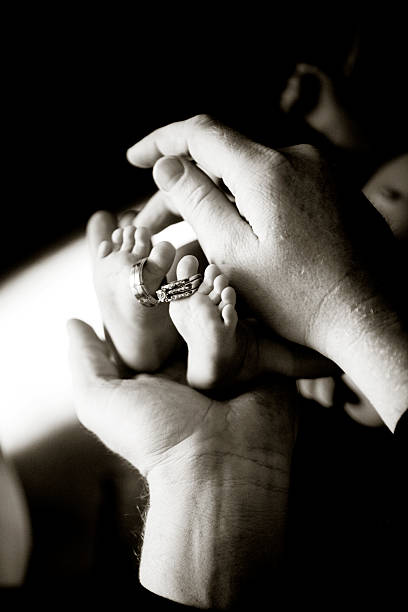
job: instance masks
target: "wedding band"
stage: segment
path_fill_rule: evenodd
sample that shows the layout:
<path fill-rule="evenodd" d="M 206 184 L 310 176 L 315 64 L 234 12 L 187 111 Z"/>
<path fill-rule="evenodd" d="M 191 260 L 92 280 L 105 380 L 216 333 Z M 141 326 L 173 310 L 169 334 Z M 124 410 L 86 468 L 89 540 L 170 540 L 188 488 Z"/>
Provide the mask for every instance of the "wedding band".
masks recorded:
<path fill-rule="evenodd" d="M 147 260 L 147 256 L 131 266 L 129 281 L 131 291 L 136 300 L 145 307 L 156 307 L 160 302 L 148 292 L 143 282 L 143 268 Z"/>
<path fill-rule="evenodd" d="M 188 278 L 173 281 L 160 287 L 156 292 L 157 298 L 151 295 L 147 290 L 143 281 L 143 268 L 148 258 L 147 257 L 140 260 L 131 266 L 129 281 L 130 287 L 132 294 L 139 303 L 146 307 L 155 307 L 161 303 L 174 301 L 189 297 L 196 292 L 201 283 L 202 275 L 198 274 L 193 275 Z"/>
<path fill-rule="evenodd" d="M 173 281 L 160 287 L 156 292 L 159 302 L 169 302 L 178 300 L 189 297 L 196 292 L 201 283 L 202 275 L 200 274 L 196 274 L 186 278 Z"/>

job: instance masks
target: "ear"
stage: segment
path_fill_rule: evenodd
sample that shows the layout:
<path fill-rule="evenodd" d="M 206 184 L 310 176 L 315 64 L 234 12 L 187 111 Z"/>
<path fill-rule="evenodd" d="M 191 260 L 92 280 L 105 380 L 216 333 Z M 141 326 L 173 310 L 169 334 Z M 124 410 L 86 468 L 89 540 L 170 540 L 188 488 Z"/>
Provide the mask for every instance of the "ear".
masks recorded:
<path fill-rule="evenodd" d="M 294 72 L 289 79 L 285 88 L 281 96 L 281 108 L 284 112 L 294 114 L 299 117 L 303 118 L 314 110 L 319 104 L 322 82 L 324 77 L 321 72 L 317 67 L 305 64 L 298 64 Z"/>

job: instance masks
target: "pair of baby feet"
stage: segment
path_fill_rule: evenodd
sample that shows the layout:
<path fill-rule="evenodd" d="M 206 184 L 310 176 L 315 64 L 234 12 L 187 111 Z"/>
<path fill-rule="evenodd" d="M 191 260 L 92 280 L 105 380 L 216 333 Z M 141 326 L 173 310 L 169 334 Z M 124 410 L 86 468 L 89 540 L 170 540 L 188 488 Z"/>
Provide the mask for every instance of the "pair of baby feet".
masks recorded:
<path fill-rule="evenodd" d="M 154 296 L 160 285 L 167 282 L 166 277 L 174 262 L 176 254 L 174 247 L 168 242 L 160 242 L 153 247 L 151 234 L 147 228 L 130 225 L 114 229 L 114 218 L 108 212 L 100 212 L 93 216 L 88 225 L 88 236 L 92 251 L 95 287 L 107 335 L 117 354 L 127 367 L 135 371 L 152 372 L 159 369 L 178 345 L 181 336 L 188 346 L 187 380 L 191 386 L 202 389 L 214 388 L 233 371 L 238 373 L 242 368 L 247 346 L 245 331 L 238 326 L 238 316 L 235 308 L 236 294 L 226 278 L 215 264 L 209 264 L 205 270 L 203 280 L 197 291 L 190 297 L 148 308 L 139 303 L 131 293 L 129 285 L 129 274 L 132 265 L 142 258 L 147 258 L 143 271 L 143 281 L 148 292 Z M 192 255 L 181 257 L 176 269 L 177 279 L 187 278 L 198 272 L 198 259 Z"/>

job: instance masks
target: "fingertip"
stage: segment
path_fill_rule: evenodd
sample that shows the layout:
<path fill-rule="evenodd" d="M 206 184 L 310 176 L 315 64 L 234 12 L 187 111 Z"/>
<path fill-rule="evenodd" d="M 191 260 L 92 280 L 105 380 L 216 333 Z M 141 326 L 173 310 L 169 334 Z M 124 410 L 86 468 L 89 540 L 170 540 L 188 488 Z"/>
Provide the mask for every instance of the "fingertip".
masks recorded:
<path fill-rule="evenodd" d="M 146 164 L 141 162 L 138 158 L 139 143 L 136 143 L 136 144 L 130 147 L 126 152 L 126 158 L 128 162 L 132 165 L 136 167 L 143 168 L 147 168 L 151 167 L 151 164 Z"/>
<path fill-rule="evenodd" d="M 81 321 L 75 318 L 71 318 L 67 320 L 66 324 L 66 328 L 69 334 L 71 335 L 75 330 L 80 322 Z"/>
<path fill-rule="evenodd" d="M 133 159 L 133 148 L 135 147 L 131 146 L 133 147 L 128 148 L 126 152 L 126 158 L 128 162 L 132 165 L 135 165 Z"/>
<path fill-rule="evenodd" d="M 77 340 L 94 339 L 96 338 L 100 341 L 92 327 L 85 322 L 76 318 L 72 318 L 67 321 L 67 325 L 66 323 L 68 333 L 71 339 L 75 341 Z"/>
<path fill-rule="evenodd" d="M 66 331 L 68 335 L 69 339 L 71 337 L 73 324 L 74 320 L 75 319 L 68 319 L 66 322 Z"/>

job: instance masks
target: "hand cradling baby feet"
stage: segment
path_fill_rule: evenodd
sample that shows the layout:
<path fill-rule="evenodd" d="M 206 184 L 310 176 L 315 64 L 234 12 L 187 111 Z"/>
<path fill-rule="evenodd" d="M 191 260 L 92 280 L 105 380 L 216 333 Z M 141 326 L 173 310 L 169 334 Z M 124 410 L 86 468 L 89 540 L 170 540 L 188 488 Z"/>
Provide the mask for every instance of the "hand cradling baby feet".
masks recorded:
<path fill-rule="evenodd" d="M 207 389 L 249 378 L 254 369 L 252 349 L 250 368 L 247 360 L 256 338 L 240 323 L 235 309 L 236 295 L 228 280 L 214 264 L 207 265 L 202 283 L 196 280 L 194 294 L 184 298 L 161 303 L 154 307 L 147 307 L 133 295 L 128 283 L 131 271 L 142 259 L 147 258 L 142 268 L 142 281 L 148 295 L 156 302 L 157 296 L 156 291 L 168 282 L 166 276 L 174 261 L 176 251 L 169 242 L 160 242 L 152 247 L 151 234 L 146 228 L 131 225 L 113 229 L 113 218 L 108 212 L 95 214 L 88 226 L 88 236 L 93 254 L 94 282 L 105 328 L 116 352 L 129 369 L 141 372 L 152 372 L 158 370 L 178 345 L 181 336 L 188 348 L 187 380 L 192 387 Z M 177 264 L 177 279 L 188 279 L 198 274 L 198 259 L 192 255 L 185 255 Z"/>

